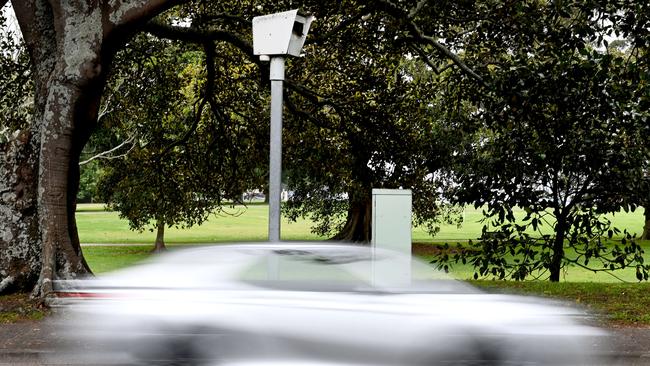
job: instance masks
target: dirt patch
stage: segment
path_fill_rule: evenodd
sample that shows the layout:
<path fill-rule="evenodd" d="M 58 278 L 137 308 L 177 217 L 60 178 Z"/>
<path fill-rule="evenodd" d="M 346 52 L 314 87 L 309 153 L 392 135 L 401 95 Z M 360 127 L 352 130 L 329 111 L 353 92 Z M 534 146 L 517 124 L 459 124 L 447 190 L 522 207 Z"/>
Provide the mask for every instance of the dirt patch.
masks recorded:
<path fill-rule="evenodd" d="M 437 255 L 444 251 L 445 251 L 449 254 L 454 254 L 459 252 L 459 250 L 456 246 L 456 244 L 449 244 L 449 247 L 445 249 L 444 244 L 430 243 L 412 243 L 412 254 L 416 256 L 424 256 L 422 257 Z M 466 251 L 473 251 L 476 249 L 470 248 L 462 248 Z"/>
<path fill-rule="evenodd" d="M 436 244 L 416 243 L 412 243 L 412 254 L 416 256 L 430 256 L 438 254 L 444 250 L 441 245 Z"/>
<path fill-rule="evenodd" d="M 30 298 L 28 294 L 14 294 L 8 295 L 0 296 L 0 324 L 40 320 L 49 314 L 49 310 L 38 301 Z"/>

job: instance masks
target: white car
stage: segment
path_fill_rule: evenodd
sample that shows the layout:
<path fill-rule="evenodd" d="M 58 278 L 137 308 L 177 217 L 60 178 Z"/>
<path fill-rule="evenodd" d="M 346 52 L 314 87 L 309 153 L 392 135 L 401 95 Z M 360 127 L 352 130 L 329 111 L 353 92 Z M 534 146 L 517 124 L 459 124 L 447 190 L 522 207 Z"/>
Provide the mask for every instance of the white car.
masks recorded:
<path fill-rule="evenodd" d="M 599 329 L 580 323 L 587 315 L 578 309 L 551 305 L 540 300 L 517 296 L 486 294 L 462 282 L 451 279 L 427 265 L 396 253 L 356 245 L 277 243 L 270 244 L 223 245 L 177 250 L 162 255 L 147 263 L 95 279 L 57 282 L 61 303 L 65 304 L 60 320 L 71 358 L 82 364 L 221 365 L 589 365 L 595 361 L 590 358 L 592 340 L 605 335 Z"/>

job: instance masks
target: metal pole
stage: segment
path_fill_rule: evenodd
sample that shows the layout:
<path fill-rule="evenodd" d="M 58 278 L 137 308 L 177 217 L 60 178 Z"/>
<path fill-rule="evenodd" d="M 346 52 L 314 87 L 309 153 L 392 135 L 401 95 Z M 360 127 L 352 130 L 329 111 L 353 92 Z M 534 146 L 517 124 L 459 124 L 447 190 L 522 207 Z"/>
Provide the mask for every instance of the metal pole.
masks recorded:
<path fill-rule="evenodd" d="M 271 114 L 270 137 L 270 155 L 269 178 L 269 228 L 268 235 L 271 242 L 280 242 L 280 211 L 281 189 L 282 155 L 282 122 L 283 100 L 283 86 L 285 67 L 284 57 L 272 57 L 270 67 L 271 93 Z"/>

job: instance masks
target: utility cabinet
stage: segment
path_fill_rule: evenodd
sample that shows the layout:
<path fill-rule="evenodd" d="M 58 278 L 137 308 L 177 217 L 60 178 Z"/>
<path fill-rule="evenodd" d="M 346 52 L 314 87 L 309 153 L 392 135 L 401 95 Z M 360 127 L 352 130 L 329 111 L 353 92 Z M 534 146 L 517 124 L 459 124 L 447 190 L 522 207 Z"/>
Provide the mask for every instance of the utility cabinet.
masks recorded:
<path fill-rule="evenodd" d="M 372 189 L 372 234 L 371 243 L 373 248 L 390 250 L 399 252 L 404 255 L 404 260 L 399 263 L 382 261 L 380 257 L 374 261 L 373 278 L 376 283 L 390 285 L 400 285 L 410 283 L 411 277 L 411 252 L 412 244 L 411 240 L 412 210 L 412 190 L 392 189 Z"/>

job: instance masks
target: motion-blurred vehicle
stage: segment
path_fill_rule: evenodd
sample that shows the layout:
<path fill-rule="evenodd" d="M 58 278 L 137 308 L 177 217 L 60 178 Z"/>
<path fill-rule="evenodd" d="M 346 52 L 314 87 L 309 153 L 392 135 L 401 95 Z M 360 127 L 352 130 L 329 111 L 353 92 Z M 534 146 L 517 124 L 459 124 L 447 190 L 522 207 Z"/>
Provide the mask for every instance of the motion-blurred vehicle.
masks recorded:
<path fill-rule="evenodd" d="M 160 256 L 150 262 L 95 279 L 58 282 L 62 326 L 60 330 L 74 359 L 84 364 L 221 365 L 546 365 L 589 365 L 592 339 L 605 335 L 598 329 L 581 323 L 586 314 L 578 309 L 553 305 L 538 299 L 506 295 L 486 294 L 465 283 L 451 279 L 428 265 L 399 254 L 367 247 L 332 244 L 277 243 L 269 244 L 225 245 L 178 250 Z"/>

